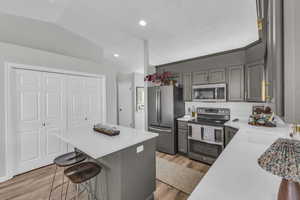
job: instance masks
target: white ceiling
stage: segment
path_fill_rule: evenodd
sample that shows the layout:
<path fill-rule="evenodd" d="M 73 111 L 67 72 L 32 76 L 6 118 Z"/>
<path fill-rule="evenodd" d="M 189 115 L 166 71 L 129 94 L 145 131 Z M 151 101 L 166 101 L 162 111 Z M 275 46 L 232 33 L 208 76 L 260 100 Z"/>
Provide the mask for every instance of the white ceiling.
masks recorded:
<path fill-rule="evenodd" d="M 55 23 L 92 41 L 102 47 L 106 58 L 116 60 L 122 65 L 127 66 L 135 71 L 141 71 L 143 68 L 143 44 L 142 39 L 149 39 L 150 49 L 150 65 L 158 65 L 209 54 L 241 47 L 257 40 L 258 36 L 256 21 L 256 0 L 137 0 L 0 0 L 1 5 L 0 11 L 7 13 Z M 148 24 L 146 27 L 140 27 L 138 23 L 140 19 L 146 20 Z M 112 57 L 114 53 L 118 53 L 121 57 L 117 58 Z"/>

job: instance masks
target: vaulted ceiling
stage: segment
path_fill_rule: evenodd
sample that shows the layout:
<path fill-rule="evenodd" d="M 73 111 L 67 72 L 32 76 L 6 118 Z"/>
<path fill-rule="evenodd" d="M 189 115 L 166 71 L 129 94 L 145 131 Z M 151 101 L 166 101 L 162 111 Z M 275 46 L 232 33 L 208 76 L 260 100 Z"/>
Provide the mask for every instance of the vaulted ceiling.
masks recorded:
<path fill-rule="evenodd" d="M 133 67 L 134 69 L 143 68 L 143 39 L 148 39 L 150 47 L 150 65 L 157 65 L 200 56 L 241 47 L 257 40 L 258 36 L 256 21 L 256 0 L 137 0 L 0 0 L 0 12 L 31 18 L 54 23 L 88 39 L 101 47 L 106 58 L 116 60 L 126 66 Z M 142 27 L 137 24 L 142 18 L 147 22 L 147 27 Z M 116 53 L 120 55 L 117 59 L 112 55 Z"/>

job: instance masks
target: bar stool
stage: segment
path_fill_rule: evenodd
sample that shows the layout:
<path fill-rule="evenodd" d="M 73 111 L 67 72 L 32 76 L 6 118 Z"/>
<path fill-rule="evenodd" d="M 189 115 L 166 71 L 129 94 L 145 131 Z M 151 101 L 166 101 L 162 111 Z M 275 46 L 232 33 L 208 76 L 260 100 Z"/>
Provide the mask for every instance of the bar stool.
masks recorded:
<path fill-rule="evenodd" d="M 81 162 L 87 159 L 87 157 L 84 153 L 80 152 L 70 152 L 57 157 L 54 159 L 55 169 L 55 173 L 53 177 L 51 187 L 49 196 L 49 200 L 51 199 L 51 195 L 54 189 L 53 188 L 54 183 L 57 172 L 58 167 L 63 167 L 63 168 L 71 166 Z M 64 175 L 65 176 L 63 173 L 61 188 L 62 186 L 61 195 L 61 200 L 63 195 Z"/>
<path fill-rule="evenodd" d="M 64 171 L 65 176 L 74 184 L 76 184 L 77 191 L 76 192 L 76 199 L 78 199 L 80 193 L 86 190 L 87 190 L 88 194 L 88 199 L 90 199 L 91 194 L 92 198 L 97 200 L 97 198 L 95 194 L 94 193 L 93 195 L 91 179 L 95 177 L 101 172 L 102 168 L 97 164 L 93 162 L 83 162 L 70 167 Z M 79 193 L 79 188 L 80 184 L 84 186 L 84 190 Z M 67 199 L 68 190 L 69 186 L 69 182 L 68 182 L 66 194 L 65 199 Z M 88 185 L 90 186 L 88 188 L 87 184 Z"/>

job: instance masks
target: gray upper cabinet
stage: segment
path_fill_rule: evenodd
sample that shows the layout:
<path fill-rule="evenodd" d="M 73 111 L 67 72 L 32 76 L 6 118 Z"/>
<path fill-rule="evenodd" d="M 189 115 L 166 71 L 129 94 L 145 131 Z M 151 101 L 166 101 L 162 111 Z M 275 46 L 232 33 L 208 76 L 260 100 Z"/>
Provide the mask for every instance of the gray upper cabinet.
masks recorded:
<path fill-rule="evenodd" d="M 197 72 L 193 72 L 193 74 L 192 81 L 193 85 L 203 84 L 207 84 L 209 81 L 209 72 L 207 71 L 201 71 Z"/>
<path fill-rule="evenodd" d="M 192 80 L 193 85 L 205 84 L 212 83 L 222 83 L 226 82 L 226 69 L 222 68 L 220 69 L 216 69 L 203 71 L 195 72 L 193 74 L 193 82 Z"/>
<path fill-rule="evenodd" d="M 243 101 L 244 99 L 244 67 L 243 65 L 239 65 L 237 66 L 230 66 L 228 69 L 228 97 L 229 101 Z"/>
<path fill-rule="evenodd" d="M 171 72 L 172 75 L 171 76 L 172 79 L 176 81 L 179 85 L 182 85 L 182 77 L 180 72 Z"/>
<path fill-rule="evenodd" d="M 186 73 L 182 73 L 182 77 L 183 89 L 184 97 L 184 101 L 191 101 L 192 99 L 192 73 L 188 72 Z"/>
<path fill-rule="evenodd" d="M 265 90 L 263 87 L 263 86 L 265 79 L 265 70 L 264 63 L 262 62 L 256 62 L 258 63 L 254 63 L 246 65 L 246 74 L 247 82 L 246 80 L 247 85 L 246 89 L 246 100 L 249 101 L 260 102 L 264 101 L 265 95 Z"/>
<path fill-rule="evenodd" d="M 209 73 L 209 83 L 224 83 L 226 80 L 226 70 L 224 69 L 213 69 L 215 70 L 210 70 Z"/>

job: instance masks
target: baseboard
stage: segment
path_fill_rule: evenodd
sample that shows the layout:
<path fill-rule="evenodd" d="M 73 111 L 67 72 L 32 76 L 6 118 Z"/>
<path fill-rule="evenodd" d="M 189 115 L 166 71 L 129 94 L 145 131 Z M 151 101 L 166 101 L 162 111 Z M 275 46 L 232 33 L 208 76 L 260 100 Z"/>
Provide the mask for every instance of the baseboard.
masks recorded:
<path fill-rule="evenodd" d="M 0 183 L 7 181 L 13 178 L 13 176 L 3 176 L 5 177 L 0 177 Z"/>

